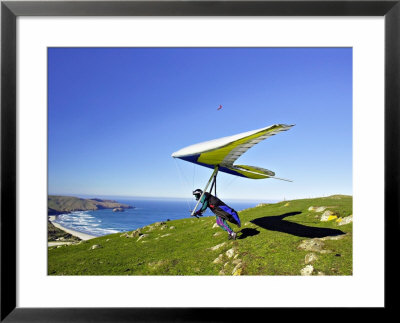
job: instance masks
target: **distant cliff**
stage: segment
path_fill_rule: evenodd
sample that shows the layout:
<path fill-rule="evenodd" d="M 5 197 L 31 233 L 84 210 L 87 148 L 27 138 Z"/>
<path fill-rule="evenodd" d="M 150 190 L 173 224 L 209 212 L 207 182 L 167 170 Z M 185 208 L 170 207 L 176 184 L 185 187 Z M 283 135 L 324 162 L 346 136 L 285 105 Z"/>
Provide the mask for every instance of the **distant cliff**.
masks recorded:
<path fill-rule="evenodd" d="M 90 199 L 85 199 L 76 197 L 64 196 L 48 195 L 48 215 L 56 215 L 64 213 L 68 213 L 74 211 L 98 210 L 99 209 L 110 209 L 119 208 L 123 209 L 132 208 L 132 206 L 126 204 L 122 204 L 117 202 L 113 200 L 104 200 L 96 198 Z"/>

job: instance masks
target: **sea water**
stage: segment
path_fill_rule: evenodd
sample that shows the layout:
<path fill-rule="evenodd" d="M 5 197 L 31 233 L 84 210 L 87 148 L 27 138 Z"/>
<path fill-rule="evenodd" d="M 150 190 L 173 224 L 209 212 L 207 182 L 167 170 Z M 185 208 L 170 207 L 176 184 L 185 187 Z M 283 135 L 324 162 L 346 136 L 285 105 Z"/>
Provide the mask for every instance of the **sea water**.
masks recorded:
<path fill-rule="evenodd" d="M 113 212 L 112 209 L 104 209 L 92 211 L 78 211 L 66 214 L 59 215 L 55 221 L 64 227 L 94 236 L 100 236 L 120 232 L 124 232 L 134 230 L 146 226 L 155 222 L 188 218 L 190 217 L 190 210 L 194 208 L 196 202 L 191 202 L 181 199 L 115 199 L 117 202 L 127 204 L 133 207 L 122 212 Z M 230 201 L 224 201 L 231 207 L 238 211 L 248 208 L 254 207 L 260 202 Z M 209 209 L 204 214 L 204 216 L 215 216 Z"/>

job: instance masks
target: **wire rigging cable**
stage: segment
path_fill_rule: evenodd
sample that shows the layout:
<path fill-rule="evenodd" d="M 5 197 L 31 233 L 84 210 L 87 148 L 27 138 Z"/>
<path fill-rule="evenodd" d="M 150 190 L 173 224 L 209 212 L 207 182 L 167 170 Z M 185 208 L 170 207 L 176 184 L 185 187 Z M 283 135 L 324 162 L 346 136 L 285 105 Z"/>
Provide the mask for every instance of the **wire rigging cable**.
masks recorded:
<path fill-rule="evenodd" d="M 185 191 L 187 191 L 185 187 L 190 188 L 190 186 L 189 182 L 184 175 L 184 173 L 180 166 L 178 161 L 175 159 L 174 159 L 177 170 L 178 171 L 182 186 Z M 186 198 L 184 198 L 187 204 L 189 212 L 190 211 L 192 211 L 192 207 L 193 203 L 192 204 L 191 199 L 184 197 Z M 186 194 L 185 195 L 186 197 Z"/>

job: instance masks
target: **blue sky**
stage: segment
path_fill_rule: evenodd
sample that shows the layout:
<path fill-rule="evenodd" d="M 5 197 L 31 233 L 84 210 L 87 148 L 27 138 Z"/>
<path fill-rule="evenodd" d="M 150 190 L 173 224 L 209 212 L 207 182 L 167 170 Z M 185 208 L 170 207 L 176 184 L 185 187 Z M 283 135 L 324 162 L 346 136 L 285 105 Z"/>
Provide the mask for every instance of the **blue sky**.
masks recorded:
<path fill-rule="evenodd" d="M 296 124 L 292 129 L 267 139 L 252 148 L 238 159 L 237 163 L 263 167 L 274 171 L 278 177 L 293 179 L 293 183 L 270 179 L 252 180 L 221 173 L 218 177 L 218 193 L 221 198 L 254 200 L 285 199 L 324 196 L 334 194 L 352 194 L 352 48 L 48 48 L 48 184 L 49 194 L 106 196 L 191 197 L 191 190 L 205 185 L 212 170 L 170 157 L 172 153 L 188 145 L 259 128 L 277 123 Z"/>

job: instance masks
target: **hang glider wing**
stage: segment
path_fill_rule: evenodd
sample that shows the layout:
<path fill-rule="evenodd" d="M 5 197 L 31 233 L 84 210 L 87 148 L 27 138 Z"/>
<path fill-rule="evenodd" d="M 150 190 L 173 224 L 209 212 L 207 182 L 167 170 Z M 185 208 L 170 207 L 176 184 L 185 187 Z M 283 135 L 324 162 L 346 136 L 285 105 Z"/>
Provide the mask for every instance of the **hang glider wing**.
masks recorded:
<path fill-rule="evenodd" d="M 210 168 L 213 168 L 218 165 L 220 171 L 239 176 L 255 179 L 274 177 L 275 173 L 269 170 L 254 166 L 236 165 L 233 164 L 242 154 L 259 142 L 282 131 L 290 129 L 293 125 L 277 124 L 271 126 L 255 130 L 217 139 L 196 144 L 186 147 L 172 154 L 172 157 L 177 158 Z"/>

